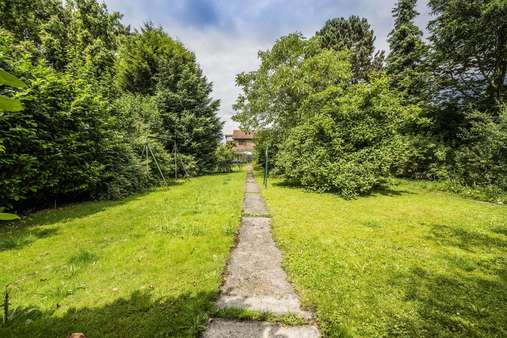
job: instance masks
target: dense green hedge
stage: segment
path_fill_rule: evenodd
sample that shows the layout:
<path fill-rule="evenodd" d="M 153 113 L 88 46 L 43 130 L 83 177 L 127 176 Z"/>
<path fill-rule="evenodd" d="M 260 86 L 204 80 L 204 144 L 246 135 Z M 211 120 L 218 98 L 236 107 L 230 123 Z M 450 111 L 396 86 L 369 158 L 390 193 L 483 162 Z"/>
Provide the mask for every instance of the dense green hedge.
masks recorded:
<path fill-rule="evenodd" d="M 19 211 L 25 211 L 75 200 L 90 198 L 119 198 L 161 183 L 163 174 L 165 178 L 189 176 L 213 171 L 216 167 L 216 151 L 221 135 L 222 125 L 216 114 L 220 103 L 211 99 L 211 85 L 203 74 L 193 54 L 180 43 L 172 39 L 161 29 L 148 24 L 133 32 L 121 23 L 119 13 L 109 13 L 106 6 L 94 0 L 71 0 L 64 2 L 35 0 L 29 6 L 22 0 L 0 0 L 0 67 L 23 80 L 28 87 L 16 90 L 0 86 L 0 94 L 17 97 L 23 105 L 22 111 L 0 111 L 0 145 L 3 151 L 0 155 L 0 206 Z"/>

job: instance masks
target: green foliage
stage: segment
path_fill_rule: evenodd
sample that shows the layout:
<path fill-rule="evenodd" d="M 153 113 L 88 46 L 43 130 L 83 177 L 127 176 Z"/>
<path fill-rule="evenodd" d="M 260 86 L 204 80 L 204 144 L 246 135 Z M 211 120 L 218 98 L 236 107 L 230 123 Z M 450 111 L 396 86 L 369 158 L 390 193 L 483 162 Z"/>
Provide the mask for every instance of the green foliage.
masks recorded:
<path fill-rule="evenodd" d="M 8 112 L 19 111 L 23 109 L 23 107 L 20 101 L 15 99 L 10 98 L 0 95 L 0 112 Z M 0 85 L 4 85 L 9 87 L 20 88 L 25 88 L 26 84 L 22 81 L 0 68 Z"/>
<path fill-rule="evenodd" d="M 389 175 L 391 167 L 398 159 L 397 155 L 401 148 L 401 143 L 397 136 L 397 131 L 403 119 L 404 114 L 414 114 L 409 107 L 404 108 L 397 94 L 390 90 L 386 78 L 382 77 L 369 84 L 356 84 L 342 90 L 330 87 L 323 93 L 315 94 L 316 99 L 308 100 L 313 103 L 305 105 L 303 109 L 313 112 L 313 116 L 290 131 L 288 138 L 281 144 L 276 163 L 278 172 L 292 182 L 314 190 L 323 191 L 335 191 L 346 197 L 352 197 L 369 192 Z"/>
<path fill-rule="evenodd" d="M 210 172 L 215 168 L 215 162 L 214 153 L 221 135 L 222 124 L 216 114 L 220 102 L 210 99 L 212 87 L 197 64 L 194 55 L 188 51 L 179 43 L 173 40 L 159 28 L 155 28 L 149 24 L 144 26 L 140 33 L 130 36 L 124 40 L 115 66 L 116 72 L 116 83 L 120 90 L 150 96 L 149 100 L 153 100 L 159 121 L 157 129 L 160 136 L 160 142 L 165 148 L 167 152 L 174 152 L 176 147 L 177 152 L 195 158 L 198 173 Z"/>
<path fill-rule="evenodd" d="M 499 117 L 495 118 L 489 117 L 482 113 L 475 111 L 470 112 L 466 114 L 466 121 L 468 125 L 461 128 L 460 136 L 460 144 L 455 150 L 451 169 L 455 176 L 459 178 L 465 185 L 474 186 L 494 186 L 507 191 L 507 108 L 504 106 Z"/>
<path fill-rule="evenodd" d="M 469 103 L 475 104 L 482 110 L 498 111 L 498 105 L 507 98 L 507 85 L 505 81 L 507 69 L 507 19 L 507 2 L 500 0 L 430 0 L 429 5 L 435 17 L 429 24 L 431 47 L 432 52 L 431 56 L 440 97 L 443 103 L 450 101 L 462 108 Z"/>
<path fill-rule="evenodd" d="M 157 77 L 161 70 L 164 64 L 170 61 L 178 65 L 186 64 L 194 62 L 194 58 L 192 54 L 184 48 L 182 44 L 172 39 L 160 28 L 156 28 L 151 24 L 145 24 L 139 33 L 128 36 L 123 39 L 120 47 L 115 65 L 115 80 L 118 87 L 123 91 L 142 94 L 154 94 L 157 82 Z"/>
<path fill-rule="evenodd" d="M 133 32 L 121 23 L 119 13 L 108 11 L 106 5 L 95 0 L 43 1 L 0 1 L 0 66 L 27 82 L 27 87 L 2 70 L 0 76 L 1 84 L 19 87 L 16 92 L 5 86 L 0 87 L 0 140 L 0 182 L 4 188 L 0 193 L 0 204 L 12 209 L 35 209 L 51 204 L 86 198 L 119 198 L 161 183 L 163 177 L 185 177 L 211 171 L 215 168 L 215 151 L 221 132 L 222 125 L 216 115 L 219 103 L 210 99 L 211 85 L 202 74 L 193 54 L 171 38 L 160 28 L 147 24 L 138 32 Z"/>
<path fill-rule="evenodd" d="M 323 48 L 333 49 L 339 51 L 346 49 L 351 51 L 351 62 L 354 81 L 364 80 L 368 80 L 370 73 L 380 70 L 382 67 L 384 55 L 383 51 L 374 54 L 375 50 L 374 43 L 375 39 L 375 35 L 366 18 L 362 18 L 353 15 L 347 19 L 343 18 L 336 18 L 328 20 L 324 26 L 317 34 L 320 38 L 321 43 Z"/>
<path fill-rule="evenodd" d="M 222 144 L 217 147 L 215 152 L 216 164 L 216 171 L 218 172 L 225 173 L 232 172 L 234 161 L 234 153 L 230 144 Z"/>
<path fill-rule="evenodd" d="M 19 216 L 15 215 L 16 214 L 6 213 L 0 212 L 0 221 L 10 221 L 20 219 Z"/>
<path fill-rule="evenodd" d="M 162 142 L 167 150 L 176 148 L 179 153 L 191 156 L 196 160 L 198 173 L 212 172 L 215 167 L 215 151 L 221 137 L 222 123 L 216 114 L 220 103 L 210 98 L 212 87 L 195 63 L 181 65 L 170 62 L 165 65 L 158 76 L 159 82 L 155 96 L 156 104 L 162 122 L 164 138 Z"/>
<path fill-rule="evenodd" d="M 350 62 L 350 52 L 344 50 L 322 49 L 317 38 L 305 39 L 300 34 L 291 34 L 278 40 L 271 50 L 260 53 L 261 65 L 257 71 L 238 75 L 237 82 L 244 89 L 235 106 L 241 111 L 234 117 L 244 127 L 254 129 L 264 128 L 257 135 L 256 163 L 264 163 L 264 149 L 268 146 L 275 173 L 280 174 L 291 182 L 314 190 L 338 192 L 344 196 L 351 197 L 368 192 L 390 174 L 391 167 L 398 159 L 402 143 L 397 133 L 408 121 L 416 120 L 420 110 L 410 105 L 404 106 L 398 92 L 390 90 L 386 76 L 370 76 L 370 83 L 354 81 L 353 68 Z"/>
<path fill-rule="evenodd" d="M 6 147 L 6 152 L 0 160 L 1 178 L 4 188 L 0 194 L 1 203 L 10 207 L 24 200 L 28 203 L 47 203 L 53 198 L 70 195 L 78 196 L 85 195 L 91 196 L 104 194 L 102 189 L 118 179 L 126 183 L 122 191 L 135 191 L 139 188 L 134 158 L 129 144 L 122 133 L 109 128 L 113 121 L 106 100 L 95 93 L 92 87 L 84 81 L 75 79 L 69 74 L 62 75 L 43 65 L 33 67 L 29 62 L 20 65 L 18 70 L 29 76 L 28 87 L 17 94 L 24 103 L 23 112 L 5 113 L 0 116 L 2 132 L 0 142 Z M 118 197 L 123 194 L 114 195 L 109 192 L 105 194 L 111 197 Z M 125 165 L 125 171 L 118 170 L 121 164 Z"/>
<path fill-rule="evenodd" d="M 435 136 L 428 136 L 423 134 L 413 133 L 402 136 L 403 147 L 400 151 L 398 162 L 393 165 L 392 170 L 396 176 L 415 179 L 426 179 L 433 180 L 450 178 L 447 169 L 447 164 L 450 156 L 450 149 L 440 140 Z"/>
<path fill-rule="evenodd" d="M 387 64 L 386 71 L 390 78 L 391 85 L 403 92 L 408 100 L 415 101 L 421 100 L 422 93 L 426 87 L 425 82 L 427 79 L 423 62 L 426 51 L 426 47 L 422 40 L 422 32 L 414 23 L 414 19 L 419 13 L 415 10 L 416 0 L 399 0 L 392 12 L 395 20 L 395 25 L 388 38 L 390 52 L 386 60 Z"/>

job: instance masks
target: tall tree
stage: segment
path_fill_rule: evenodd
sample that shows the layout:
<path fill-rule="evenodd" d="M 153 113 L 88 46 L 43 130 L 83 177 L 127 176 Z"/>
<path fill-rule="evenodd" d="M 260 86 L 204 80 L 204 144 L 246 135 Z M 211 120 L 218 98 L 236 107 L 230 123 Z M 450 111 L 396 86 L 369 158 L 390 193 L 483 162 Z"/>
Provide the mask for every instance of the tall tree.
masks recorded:
<path fill-rule="evenodd" d="M 168 151 L 174 150 L 181 154 L 193 156 L 197 163 L 197 169 L 199 173 L 211 172 L 215 167 L 215 151 L 222 135 L 222 123 L 217 115 L 220 102 L 211 98 L 212 84 L 208 81 L 195 61 L 191 63 L 181 64 L 176 60 L 166 60 L 157 76 L 159 80 L 155 97 L 162 122 L 164 139 L 163 143 Z"/>
<path fill-rule="evenodd" d="M 218 145 L 221 135 L 222 124 L 216 114 L 219 107 L 219 101 L 211 99 L 212 84 L 207 81 L 195 59 L 195 56 L 180 43 L 168 36 L 161 28 L 157 28 L 150 24 L 146 24 L 140 31 L 124 39 L 115 65 L 117 86 L 123 91 L 155 97 L 156 107 L 162 123 L 160 133 L 167 151 L 172 152 L 176 146 L 179 153 L 192 156 L 197 161 L 198 171 L 207 172 L 214 168 L 215 150 Z"/>
<path fill-rule="evenodd" d="M 432 57 L 436 75 L 439 81 L 439 94 L 446 101 L 452 101 L 454 106 L 460 107 L 472 103 L 482 110 L 499 111 L 500 104 L 505 101 L 507 90 L 506 82 L 507 60 L 507 2 L 503 0 L 430 0 L 429 4 L 433 15 L 437 17 L 429 23 L 430 37 L 432 44 Z"/>
<path fill-rule="evenodd" d="M 338 51 L 340 50 L 347 49 L 351 51 L 351 63 L 355 81 L 364 80 L 368 80 L 370 73 L 382 67 L 384 55 L 384 51 L 375 52 L 374 42 L 375 40 L 375 35 L 366 18 L 361 18 L 357 16 L 352 16 L 347 19 L 343 18 L 336 18 L 328 20 L 322 29 L 316 35 L 321 37 L 322 48 L 330 48 Z"/>
<path fill-rule="evenodd" d="M 398 1 L 392 12 L 395 20 L 394 27 L 390 33 L 388 39 L 390 48 L 390 52 L 386 60 L 386 71 L 390 78 L 392 87 L 397 88 L 404 92 L 409 100 L 416 100 L 420 99 L 424 84 L 425 77 L 422 62 L 426 48 L 422 38 L 422 32 L 414 23 L 414 18 L 419 14 L 415 8 L 417 0 L 398 0 Z"/>
<path fill-rule="evenodd" d="M 161 28 L 154 27 L 152 23 L 146 23 L 138 33 L 125 37 L 122 42 L 115 65 L 115 81 L 120 90 L 138 94 L 154 94 L 157 82 L 157 76 L 164 62 L 171 59 L 176 60 L 180 63 L 186 63 L 193 62 L 193 55 L 178 42 L 169 37 Z"/>

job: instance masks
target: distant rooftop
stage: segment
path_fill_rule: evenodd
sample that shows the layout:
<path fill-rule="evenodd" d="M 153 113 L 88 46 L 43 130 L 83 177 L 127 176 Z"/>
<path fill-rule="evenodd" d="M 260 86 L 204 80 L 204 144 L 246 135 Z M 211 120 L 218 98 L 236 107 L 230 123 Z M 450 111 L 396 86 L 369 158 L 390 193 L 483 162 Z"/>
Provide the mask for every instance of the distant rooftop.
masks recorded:
<path fill-rule="evenodd" d="M 235 140 L 251 140 L 254 138 L 255 134 L 255 132 L 247 132 L 240 130 L 234 130 L 232 134 L 233 135 L 226 135 L 229 136 Z"/>

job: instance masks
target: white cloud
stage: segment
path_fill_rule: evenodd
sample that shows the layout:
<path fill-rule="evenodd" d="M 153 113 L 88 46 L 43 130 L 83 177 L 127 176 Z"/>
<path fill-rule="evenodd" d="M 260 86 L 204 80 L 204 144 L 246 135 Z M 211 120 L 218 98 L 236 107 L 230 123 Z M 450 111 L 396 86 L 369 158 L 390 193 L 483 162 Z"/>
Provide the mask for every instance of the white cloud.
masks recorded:
<path fill-rule="evenodd" d="M 124 22 L 138 28 L 143 22 L 150 20 L 157 25 L 162 25 L 168 34 L 182 42 L 188 48 L 194 52 L 207 77 L 214 83 L 214 97 L 221 100 L 220 116 L 225 122 L 224 133 L 231 132 L 236 125 L 231 119 L 233 111 L 232 106 L 239 92 L 235 85 L 235 75 L 241 72 L 254 70 L 258 66 L 257 51 L 269 48 L 277 38 L 290 32 L 298 31 L 309 37 L 324 25 L 327 19 L 335 17 L 347 17 L 353 14 L 366 17 L 372 26 L 377 36 L 376 45 L 378 49 L 387 49 L 387 36 L 393 25 L 391 13 L 395 0 L 297 0 L 290 1 L 276 0 L 253 0 L 249 1 L 213 0 L 106 0 L 107 7 L 124 14 Z M 425 28 L 428 18 L 427 9 L 423 2 L 419 0 L 418 9 L 422 14 L 416 21 L 421 28 Z M 201 26 L 195 19 L 201 17 L 205 19 Z"/>

